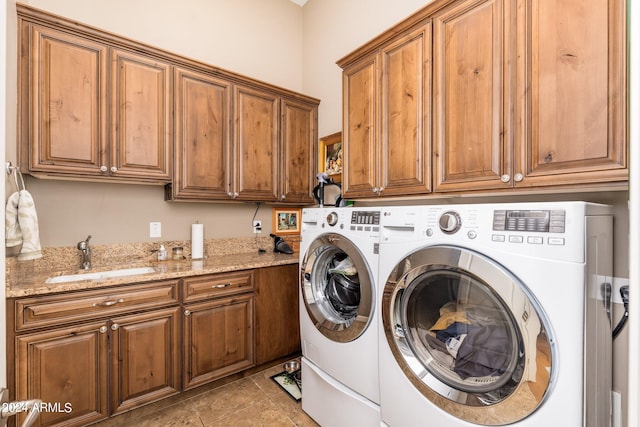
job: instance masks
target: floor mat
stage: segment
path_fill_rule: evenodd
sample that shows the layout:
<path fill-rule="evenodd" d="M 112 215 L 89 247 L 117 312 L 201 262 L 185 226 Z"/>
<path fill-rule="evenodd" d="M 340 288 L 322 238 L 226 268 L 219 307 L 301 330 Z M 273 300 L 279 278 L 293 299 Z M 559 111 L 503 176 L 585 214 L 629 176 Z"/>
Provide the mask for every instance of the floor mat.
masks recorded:
<path fill-rule="evenodd" d="M 292 398 L 296 401 L 300 401 L 301 397 L 301 371 L 297 370 L 290 374 L 286 372 L 282 372 L 278 374 L 269 377 L 284 390 Z"/>

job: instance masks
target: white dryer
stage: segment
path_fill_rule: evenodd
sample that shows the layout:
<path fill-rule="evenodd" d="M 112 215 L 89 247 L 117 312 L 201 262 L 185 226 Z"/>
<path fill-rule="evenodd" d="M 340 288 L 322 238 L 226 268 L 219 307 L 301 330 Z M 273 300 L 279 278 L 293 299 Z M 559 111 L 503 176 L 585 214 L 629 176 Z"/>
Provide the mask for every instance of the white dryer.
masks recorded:
<path fill-rule="evenodd" d="M 332 208 L 303 208 L 300 255 L 300 322 L 302 353 L 302 409 L 323 426 L 380 426 L 378 370 L 378 337 L 379 311 L 376 306 L 380 209 L 371 208 Z"/>
<path fill-rule="evenodd" d="M 383 423 L 392 427 L 415 426 L 419 423 L 441 427 L 489 425 L 600 427 L 610 426 L 611 366 L 611 325 L 609 317 L 610 299 L 606 297 L 612 278 L 612 214 L 608 206 L 575 202 L 534 203 L 400 207 L 382 208 L 381 224 L 379 302 L 381 306 L 380 357 L 381 414 Z"/>

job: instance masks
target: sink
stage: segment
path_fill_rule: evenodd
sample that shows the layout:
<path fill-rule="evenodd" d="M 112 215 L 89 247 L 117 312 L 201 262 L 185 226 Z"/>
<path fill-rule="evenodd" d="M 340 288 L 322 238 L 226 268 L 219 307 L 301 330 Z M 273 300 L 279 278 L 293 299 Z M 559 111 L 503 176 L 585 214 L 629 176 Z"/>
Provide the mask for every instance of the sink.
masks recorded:
<path fill-rule="evenodd" d="M 49 284 L 73 282 L 87 280 L 103 280 L 120 277 L 152 273 L 156 271 L 153 267 L 139 267 L 137 268 L 119 269 L 113 270 L 101 271 L 58 276 L 48 278 L 45 283 Z"/>

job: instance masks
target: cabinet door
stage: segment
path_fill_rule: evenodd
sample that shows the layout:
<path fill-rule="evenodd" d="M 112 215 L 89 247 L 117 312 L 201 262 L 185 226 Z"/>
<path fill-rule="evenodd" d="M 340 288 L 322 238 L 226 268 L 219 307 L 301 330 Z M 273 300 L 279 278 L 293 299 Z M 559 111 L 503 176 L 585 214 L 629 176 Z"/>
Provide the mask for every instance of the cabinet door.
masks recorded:
<path fill-rule="evenodd" d="M 434 21 L 435 137 L 434 157 L 435 169 L 435 191 L 458 191 L 506 187 L 512 184 L 502 182 L 501 178 L 508 170 L 511 151 L 503 133 L 504 126 L 503 109 L 506 93 L 503 88 L 505 71 L 503 36 L 505 23 L 502 0 L 469 0 L 460 2 L 442 14 L 434 17 Z"/>
<path fill-rule="evenodd" d="M 179 337 L 178 318 L 180 309 L 177 307 L 113 319 L 111 323 L 111 414 L 123 412 L 149 402 L 178 393 L 180 389 L 179 348 Z"/>
<path fill-rule="evenodd" d="M 74 35 L 35 25 L 22 25 L 21 74 L 21 91 L 21 135 L 24 159 L 28 159 L 28 170 L 32 172 L 91 175 L 98 176 L 104 175 L 100 168 L 108 162 L 106 119 L 107 111 L 106 82 L 108 58 L 106 46 Z"/>
<path fill-rule="evenodd" d="M 206 74 L 178 68 L 175 77 L 175 171 L 172 189 L 174 199 L 229 199 L 231 155 L 230 149 L 231 99 L 231 83 Z"/>
<path fill-rule="evenodd" d="M 233 188 L 233 197 L 239 200 L 264 201 L 276 201 L 278 188 L 278 97 L 271 93 L 245 87 L 235 86 L 234 109 L 235 130 L 234 135 L 234 162 L 235 168 Z"/>
<path fill-rule="evenodd" d="M 280 201 L 292 203 L 307 204 L 314 203 L 311 194 L 315 183 L 313 171 L 314 170 L 317 134 L 317 105 L 313 105 L 283 98 L 281 104 L 281 122 L 280 126 L 281 132 L 280 169 Z"/>
<path fill-rule="evenodd" d="M 343 72 L 343 178 L 342 185 L 344 198 L 361 197 L 370 197 L 378 194 L 378 170 L 379 166 L 378 139 L 378 95 L 379 91 L 378 70 L 379 55 L 373 54 L 346 68 Z"/>
<path fill-rule="evenodd" d="M 250 293 L 228 298 L 218 299 L 207 302 L 187 305 L 184 312 L 183 351 L 183 363 L 184 367 L 183 378 L 184 389 L 189 389 L 224 376 L 237 372 L 255 365 L 254 312 L 254 294 Z"/>
<path fill-rule="evenodd" d="M 299 269 L 297 264 L 256 269 L 256 363 L 259 365 L 291 354 L 300 351 L 300 341 L 298 292 L 298 279 Z"/>
<path fill-rule="evenodd" d="M 171 176 L 172 122 L 172 86 L 171 66 L 167 63 L 156 61 L 149 57 L 113 48 L 111 62 L 111 84 L 112 132 L 111 162 L 108 174 L 118 177 L 139 178 L 144 180 L 169 181 Z"/>
<path fill-rule="evenodd" d="M 518 46 L 518 149 L 518 171 L 525 178 L 515 184 L 521 186 L 565 184 L 628 180 L 626 137 L 626 31 L 626 2 L 622 0 L 568 0 L 560 2 L 533 0 L 524 2 L 519 9 L 519 29 L 523 35 Z"/>
<path fill-rule="evenodd" d="M 105 322 L 87 324 L 82 326 L 68 327 L 16 337 L 16 400 L 39 399 L 57 409 L 42 412 L 34 425 L 38 426 L 60 425 L 71 426 L 80 426 L 89 424 L 108 417 L 108 398 L 107 363 L 108 353 L 107 328 Z"/>
<path fill-rule="evenodd" d="M 380 142 L 381 150 L 381 172 L 379 190 L 382 195 L 400 195 L 430 192 L 431 182 L 430 154 L 431 150 L 430 104 L 431 100 L 431 22 L 390 44 L 382 48 L 381 57 L 382 76 L 381 93 L 382 133 Z"/>

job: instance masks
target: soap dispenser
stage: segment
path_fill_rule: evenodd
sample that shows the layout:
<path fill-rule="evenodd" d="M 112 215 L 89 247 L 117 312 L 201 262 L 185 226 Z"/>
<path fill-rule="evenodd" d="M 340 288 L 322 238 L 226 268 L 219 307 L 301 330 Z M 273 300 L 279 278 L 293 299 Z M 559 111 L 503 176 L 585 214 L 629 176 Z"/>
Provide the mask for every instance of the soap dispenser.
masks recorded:
<path fill-rule="evenodd" d="M 161 245 L 158 251 L 158 261 L 163 261 L 167 259 L 167 253 L 165 248 L 164 245 Z"/>

